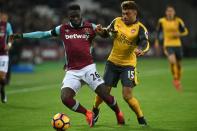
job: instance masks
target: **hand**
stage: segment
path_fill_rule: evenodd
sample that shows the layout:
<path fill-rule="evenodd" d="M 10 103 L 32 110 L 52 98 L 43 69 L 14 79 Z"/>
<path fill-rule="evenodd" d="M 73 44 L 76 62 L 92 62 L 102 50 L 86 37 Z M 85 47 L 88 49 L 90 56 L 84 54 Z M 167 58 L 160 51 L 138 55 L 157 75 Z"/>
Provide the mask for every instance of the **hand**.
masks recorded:
<path fill-rule="evenodd" d="M 114 29 L 110 28 L 106 30 L 108 31 L 108 32 L 111 37 L 115 37 L 117 35 L 118 31 Z"/>
<path fill-rule="evenodd" d="M 173 38 L 178 38 L 182 35 L 178 32 L 173 32 L 172 37 Z"/>
<path fill-rule="evenodd" d="M 144 53 L 141 49 L 137 48 L 136 47 L 135 51 L 134 51 L 137 56 L 141 56 L 144 55 L 145 51 Z"/>
<path fill-rule="evenodd" d="M 158 40 L 155 40 L 154 46 L 155 50 L 156 56 L 159 56 L 161 53 L 161 51 Z"/>
<path fill-rule="evenodd" d="M 9 42 L 13 43 L 14 40 L 23 38 L 23 35 L 18 33 L 14 34 L 13 34 L 9 36 Z"/>
<path fill-rule="evenodd" d="M 107 31 L 113 33 L 114 34 L 118 33 L 118 31 L 114 29 L 110 28 L 108 29 L 107 30 Z"/>
<path fill-rule="evenodd" d="M 96 29 L 95 30 L 96 32 L 101 34 L 101 32 L 102 34 L 104 30 L 101 24 L 97 24 L 99 25 L 96 25 Z"/>

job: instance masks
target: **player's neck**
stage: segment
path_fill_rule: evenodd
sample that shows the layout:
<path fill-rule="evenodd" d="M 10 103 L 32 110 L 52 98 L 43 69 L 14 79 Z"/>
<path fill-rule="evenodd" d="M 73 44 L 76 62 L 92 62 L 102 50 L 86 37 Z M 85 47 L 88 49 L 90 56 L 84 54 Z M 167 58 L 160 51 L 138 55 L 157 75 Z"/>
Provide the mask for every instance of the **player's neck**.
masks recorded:
<path fill-rule="evenodd" d="M 167 17 L 166 15 L 166 19 L 170 21 L 171 21 L 175 19 L 175 15 L 174 17 Z"/>
<path fill-rule="evenodd" d="M 137 21 L 139 20 L 136 19 L 132 20 L 129 24 L 125 24 L 128 26 L 132 25 L 136 23 L 137 23 Z"/>

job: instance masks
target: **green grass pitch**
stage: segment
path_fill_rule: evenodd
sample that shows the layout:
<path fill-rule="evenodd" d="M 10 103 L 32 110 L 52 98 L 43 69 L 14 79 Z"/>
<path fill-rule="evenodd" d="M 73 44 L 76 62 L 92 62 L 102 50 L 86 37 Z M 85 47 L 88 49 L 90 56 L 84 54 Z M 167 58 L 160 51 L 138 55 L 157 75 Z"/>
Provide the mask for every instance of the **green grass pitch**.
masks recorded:
<path fill-rule="evenodd" d="M 112 94 L 115 95 L 122 111 L 124 112 L 126 122 L 125 126 L 117 126 L 114 113 L 104 104 L 101 105 L 101 113 L 99 119 L 94 128 L 89 128 L 83 115 L 71 111 L 62 105 L 60 98 L 60 89 L 62 80 L 64 76 L 64 71 L 62 70 L 63 64 L 62 62 L 55 62 L 53 63 L 49 62 L 36 66 L 35 72 L 30 74 L 12 74 L 11 84 L 6 88 L 8 96 L 8 103 L 4 104 L 0 103 L 0 131 L 53 131 L 50 122 L 53 115 L 59 112 L 64 112 L 71 118 L 71 126 L 68 131 L 144 131 L 197 131 L 197 80 L 197 59 L 184 59 L 183 64 L 183 79 L 182 77 L 183 88 L 183 92 L 177 92 L 172 85 L 172 78 L 167 61 L 166 59 L 139 59 L 138 64 L 138 77 L 140 84 L 135 88 L 134 93 L 140 102 L 144 113 L 150 127 L 140 127 L 137 122 L 135 114 L 132 112 L 122 98 L 121 93 L 122 86 L 119 84 L 118 88 L 113 89 Z M 86 108 L 91 109 L 94 101 L 95 94 L 86 86 L 84 86 L 77 95 L 77 98 Z M 97 63 L 97 67 L 100 73 L 103 74 L 104 67 L 104 63 Z"/>

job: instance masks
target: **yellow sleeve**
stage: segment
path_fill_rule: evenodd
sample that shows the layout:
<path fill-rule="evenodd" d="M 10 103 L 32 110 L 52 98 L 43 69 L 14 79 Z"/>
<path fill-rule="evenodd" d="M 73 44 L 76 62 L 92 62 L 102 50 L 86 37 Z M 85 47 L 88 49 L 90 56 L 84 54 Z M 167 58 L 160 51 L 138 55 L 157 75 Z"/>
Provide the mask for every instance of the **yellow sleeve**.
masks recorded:
<path fill-rule="evenodd" d="M 184 23 L 182 19 L 180 18 L 178 18 L 179 26 L 179 28 L 181 36 L 184 36 L 188 35 L 188 29 L 186 28 Z"/>
<path fill-rule="evenodd" d="M 148 32 L 148 31 L 144 25 L 140 23 L 139 32 L 139 41 L 137 45 L 139 46 L 137 47 L 139 47 L 144 51 L 142 52 L 147 52 L 149 49 Z"/>

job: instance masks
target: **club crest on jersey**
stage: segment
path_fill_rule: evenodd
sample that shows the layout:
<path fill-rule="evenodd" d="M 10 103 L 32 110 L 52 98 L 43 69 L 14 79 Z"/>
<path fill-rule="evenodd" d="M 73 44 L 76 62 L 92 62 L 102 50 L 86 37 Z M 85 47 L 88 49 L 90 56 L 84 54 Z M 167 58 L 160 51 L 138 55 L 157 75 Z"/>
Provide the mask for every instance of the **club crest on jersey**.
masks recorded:
<path fill-rule="evenodd" d="M 131 32 L 131 33 L 135 33 L 136 31 L 136 29 L 132 29 Z"/>
<path fill-rule="evenodd" d="M 65 29 L 65 32 L 68 33 L 69 31 L 69 29 Z"/>

